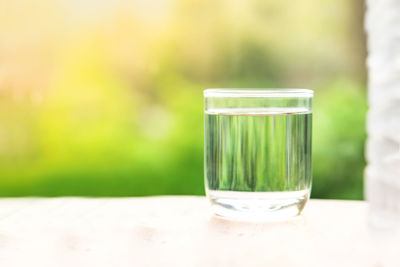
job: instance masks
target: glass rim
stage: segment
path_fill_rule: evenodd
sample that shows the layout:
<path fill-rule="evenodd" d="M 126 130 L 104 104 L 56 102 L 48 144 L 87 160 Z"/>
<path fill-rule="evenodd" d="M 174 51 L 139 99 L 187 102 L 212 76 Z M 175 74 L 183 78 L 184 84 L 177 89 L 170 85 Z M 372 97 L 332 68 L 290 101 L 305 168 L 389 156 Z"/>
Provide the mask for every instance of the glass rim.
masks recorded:
<path fill-rule="evenodd" d="M 211 97 L 232 98 L 253 97 L 257 97 L 261 98 L 266 97 L 278 97 L 287 98 L 285 97 L 309 98 L 313 97 L 314 91 L 310 89 L 290 88 L 210 88 L 203 91 L 205 98 Z"/>

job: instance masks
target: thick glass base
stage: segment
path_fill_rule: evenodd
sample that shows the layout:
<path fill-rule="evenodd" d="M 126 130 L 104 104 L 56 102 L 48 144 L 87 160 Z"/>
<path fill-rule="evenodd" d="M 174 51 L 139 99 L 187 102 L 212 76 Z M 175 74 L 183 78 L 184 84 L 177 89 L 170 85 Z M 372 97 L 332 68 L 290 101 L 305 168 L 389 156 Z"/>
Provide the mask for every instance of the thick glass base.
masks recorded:
<path fill-rule="evenodd" d="M 298 216 L 300 214 L 309 198 L 310 190 L 276 192 L 250 192 L 228 191 L 221 191 L 207 190 L 207 195 L 210 200 L 213 210 L 216 215 L 229 220 L 246 221 L 277 221 L 286 220 Z"/>

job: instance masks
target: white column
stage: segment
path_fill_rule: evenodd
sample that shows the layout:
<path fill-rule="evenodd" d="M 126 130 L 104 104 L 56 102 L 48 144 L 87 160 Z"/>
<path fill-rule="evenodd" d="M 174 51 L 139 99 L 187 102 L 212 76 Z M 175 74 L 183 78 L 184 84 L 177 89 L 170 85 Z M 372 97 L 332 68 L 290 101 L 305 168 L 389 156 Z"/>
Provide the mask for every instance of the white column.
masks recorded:
<path fill-rule="evenodd" d="M 367 122 L 368 139 L 367 144 L 367 156 L 368 166 L 365 173 L 365 187 L 366 197 L 370 205 L 370 218 L 374 224 L 386 227 L 400 223 L 400 0 L 367 0 L 366 29 L 368 36 L 368 55 L 367 64 L 369 73 L 368 92 L 369 111 Z"/>

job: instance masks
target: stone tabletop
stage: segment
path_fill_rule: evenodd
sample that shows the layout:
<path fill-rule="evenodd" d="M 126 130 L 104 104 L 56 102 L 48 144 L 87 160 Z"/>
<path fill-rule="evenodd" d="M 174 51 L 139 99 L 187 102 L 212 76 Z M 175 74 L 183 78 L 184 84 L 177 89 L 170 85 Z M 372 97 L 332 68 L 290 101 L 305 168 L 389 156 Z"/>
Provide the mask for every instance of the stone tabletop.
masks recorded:
<path fill-rule="evenodd" d="M 375 251 L 367 223 L 367 203 L 358 201 L 310 200 L 301 217 L 285 222 L 255 223 L 231 222 L 212 216 L 206 197 L 176 197 L 108 198 L 30 198 L 0 199 L 0 266 L 168 266 L 343 266 L 381 266 L 375 256 Z"/>

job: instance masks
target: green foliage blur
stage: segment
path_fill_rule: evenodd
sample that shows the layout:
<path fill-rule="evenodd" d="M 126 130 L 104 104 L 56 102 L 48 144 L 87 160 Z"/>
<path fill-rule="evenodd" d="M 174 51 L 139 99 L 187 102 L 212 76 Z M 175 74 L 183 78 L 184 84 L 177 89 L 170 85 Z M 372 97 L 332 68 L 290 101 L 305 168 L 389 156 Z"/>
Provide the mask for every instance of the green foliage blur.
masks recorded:
<path fill-rule="evenodd" d="M 36 3 L 26 0 L 8 1 L 0 11 L 0 162 L 0 196 L 142 196 L 164 194 L 204 194 L 203 175 L 203 89 L 228 87 L 293 88 L 310 88 L 315 90 L 313 124 L 313 198 L 363 199 L 363 185 L 366 101 L 364 60 L 365 52 L 362 30 L 362 2 L 341 0 L 284 2 L 268 0 L 235 1 L 187 0 L 112 1 L 44 0 Z"/>

